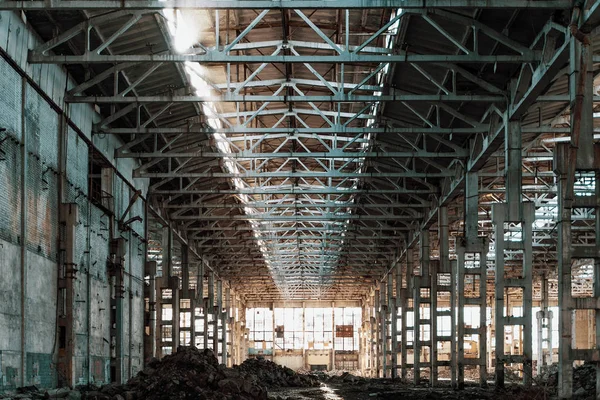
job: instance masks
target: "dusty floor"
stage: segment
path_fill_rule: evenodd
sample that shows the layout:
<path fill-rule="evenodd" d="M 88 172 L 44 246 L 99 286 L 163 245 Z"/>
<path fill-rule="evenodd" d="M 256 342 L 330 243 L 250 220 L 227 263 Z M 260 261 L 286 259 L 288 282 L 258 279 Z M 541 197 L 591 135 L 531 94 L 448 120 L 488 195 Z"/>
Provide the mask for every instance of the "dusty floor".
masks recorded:
<path fill-rule="evenodd" d="M 370 383 L 360 384 L 336 383 L 323 383 L 320 387 L 310 388 L 297 388 L 273 389 L 269 390 L 269 399 L 276 400 L 363 400 L 382 399 L 391 400 L 400 399 L 423 400 L 451 399 L 460 400 L 496 399 L 525 400 L 533 399 L 539 400 L 556 398 L 553 392 L 537 387 L 527 390 L 520 386 L 508 387 L 504 392 L 496 392 L 493 388 L 483 389 L 476 387 L 468 387 L 460 391 L 449 388 L 442 388 L 412 387 L 408 385 L 404 385 L 399 382 L 375 380 L 370 380 Z"/>

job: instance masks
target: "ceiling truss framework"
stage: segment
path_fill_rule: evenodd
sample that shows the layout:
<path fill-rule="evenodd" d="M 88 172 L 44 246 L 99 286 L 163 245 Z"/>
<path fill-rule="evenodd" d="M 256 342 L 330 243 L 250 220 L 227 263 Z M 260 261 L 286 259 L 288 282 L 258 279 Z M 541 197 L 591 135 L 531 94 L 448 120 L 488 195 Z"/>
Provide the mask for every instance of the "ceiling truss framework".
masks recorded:
<path fill-rule="evenodd" d="M 570 103 L 566 78 L 570 37 L 569 28 L 570 0 L 526 1 L 427 0 L 423 0 L 231 1 L 35 1 L 0 1 L 0 9 L 27 9 L 30 14 L 85 9 L 80 22 L 45 38 L 46 42 L 29 53 L 29 62 L 65 64 L 69 69 L 90 68 L 67 94 L 66 102 L 97 104 L 105 118 L 95 126 L 95 133 L 117 135 L 125 141 L 114 156 L 141 160 L 134 176 L 151 178 L 150 202 L 185 235 L 190 245 L 222 275 L 251 297 L 259 287 L 270 287 L 272 298 L 331 298 L 363 295 L 395 264 L 423 229 L 433 225 L 439 206 L 453 206 L 453 200 L 462 195 L 465 173 L 479 171 L 481 196 L 480 231 L 490 231 L 488 203 L 502 200 L 504 179 L 502 144 L 508 121 L 522 121 L 524 196 L 535 200 L 541 216 L 553 205 L 556 187 L 550 164 L 552 148 L 539 141 L 540 134 L 553 137 L 569 133 L 569 126 L 556 124 Z M 555 256 L 551 222 L 534 233 L 534 249 L 547 260 Z M 598 23 L 596 4 L 581 17 L 580 27 L 584 30 Z M 165 45 L 146 41 L 148 31 L 161 32 Z M 461 207 L 453 214 L 456 232 L 460 231 Z M 530 27 L 527 33 L 520 28 L 526 19 Z"/>

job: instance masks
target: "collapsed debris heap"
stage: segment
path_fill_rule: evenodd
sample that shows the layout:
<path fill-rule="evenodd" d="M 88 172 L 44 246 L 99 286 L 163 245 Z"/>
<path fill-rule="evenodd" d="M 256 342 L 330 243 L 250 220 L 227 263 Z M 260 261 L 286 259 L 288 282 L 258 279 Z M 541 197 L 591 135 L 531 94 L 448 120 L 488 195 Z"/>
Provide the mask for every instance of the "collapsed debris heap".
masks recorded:
<path fill-rule="evenodd" d="M 219 364 L 217 359 L 211 349 L 199 350 L 194 347 L 182 347 L 173 354 L 165 356 L 162 360 L 152 360 L 143 371 L 123 385 L 112 384 L 104 386 L 98 391 L 91 391 L 84 394 L 83 398 L 93 400 L 122 399 L 139 399 L 154 400 L 163 399 L 244 400 L 267 400 L 266 390 L 251 379 L 247 379 L 238 371 Z"/>
<path fill-rule="evenodd" d="M 596 399 L 596 366 L 592 363 L 586 363 L 573 369 L 573 393 L 574 397 L 583 400 L 592 399 Z M 558 364 L 553 364 L 542 378 L 547 385 L 554 388 L 558 387 Z"/>
<path fill-rule="evenodd" d="M 268 388 L 279 387 L 306 387 L 319 386 L 319 381 L 316 376 L 305 374 L 299 374 L 287 367 L 281 366 L 269 360 L 258 358 L 246 360 L 240 365 L 233 368 L 238 371 L 245 377 L 252 378 L 260 384 Z"/>

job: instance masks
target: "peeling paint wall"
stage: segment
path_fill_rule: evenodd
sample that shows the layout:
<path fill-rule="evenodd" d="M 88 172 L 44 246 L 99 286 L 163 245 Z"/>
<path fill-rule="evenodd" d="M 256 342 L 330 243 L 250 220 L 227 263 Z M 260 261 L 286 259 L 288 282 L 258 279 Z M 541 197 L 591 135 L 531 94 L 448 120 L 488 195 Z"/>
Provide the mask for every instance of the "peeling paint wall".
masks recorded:
<path fill-rule="evenodd" d="M 89 187 L 90 151 L 101 154 L 115 167 L 114 148 L 120 144 L 117 138 L 91 136 L 92 123 L 100 118 L 89 105 L 66 105 L 63 101 L 65 90 L 74 86 L 61 66 L 26 64 L 27 49 L 36 46 L 37 38 L 28 29 L 18 13 L 0 12 L 0 127 L 6 130 L 0 133 L 0 277 L 0 394 L 26 384 L 52 388 L 62 379 L 57 365 L 61 339 L 57 325 L 66 308 L 60 297 L 59 274 L 64 251 L 64 229 L 60 222 L 60 203 L 76 203 L 79 215 L 75 231 L 74 261 L 77 271 L 73 286 L 73 380 L 75 384 L 108 382 L 111 376 L 110 303 L 111 289 L 107 265 L 111 235 L 109 228 L 109 215 L 92 200 Z M 143 368 L 143 307 L 145 244 L 145 222 L 133 222 L 130 230 L 113 232 L 113 238 L 120 237 L 127 241 L 124 264 L 123 337 L 122 379 L 126 380 Z M 122 177 L 115 175 L 113 180 L 114 214 L 121 217 L 136 189 L 146 193 L 147 181 L 132 179 L 132 172 L 136 165 L 134 160 L 119 160 L 118 171 Z M 138 199 L 128 217 L 139 216 L 146 220 L 144 200 Z"/>

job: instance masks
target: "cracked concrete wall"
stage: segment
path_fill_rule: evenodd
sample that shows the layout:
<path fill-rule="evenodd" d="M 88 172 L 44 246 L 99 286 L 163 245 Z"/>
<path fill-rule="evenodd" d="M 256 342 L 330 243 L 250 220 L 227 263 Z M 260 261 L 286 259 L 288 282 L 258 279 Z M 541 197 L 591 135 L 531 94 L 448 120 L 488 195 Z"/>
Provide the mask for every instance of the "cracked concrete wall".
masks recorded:
<path fill-rule="evenodd" d="M 92 123 L 101 119 L 90 105 L 65 105 L 64 99 L 65 90 L 74 86 L 62 67 L 53 65 L 29 65 L 26 61 L 27 50 L 40 43 L 18 13 L 0 12 L 0 126 L 6 130 L 0 133 L 0 277 L 0 392 L 10 391 L 19 386 L 35 384 L 41 387 L 55 387 L 59 380 L 57 364 L 60 342 L 57 326 L 58 317 L 65 311 L 59 296 L 59 267 L 61 256 L 59 210 L 61 203 L 76 203 L 79 208 L 79 219 L 75 231 L 75 260 L 78 270 L 74 283 L 73 314 L 74 334 L 73 375 L 76 384 L 110 381 L 110 313 L 110 279 L 107 269 L 110 242 L 109 215 L 94 202 L 90 195 L 90 150 L 102 155 L 124 178 L 115 175 L 113 186 L 115 216 L 122 216 L 136 188 L 146 193 L 148 184 L 147 180 L 132 179 L 135 160 L 114 160 L 114 149 L 121 144 L 118 138 L 91 136 Z M 145 226 L 143 222 L 133 222 L 130 231 L 115 231 L 114 235 L 126 239 L 124 315 L 123 320 L 123 379 L 127 379 L 143 367 L 143 299 L 145 248 Z M 145 203 L 141 199 L 136 202 L 129 215 L 145 218 Z M 58 156 L 63 142 L 64 154 Z M 65 190 L 60 193 L 61 182 Z"/>

